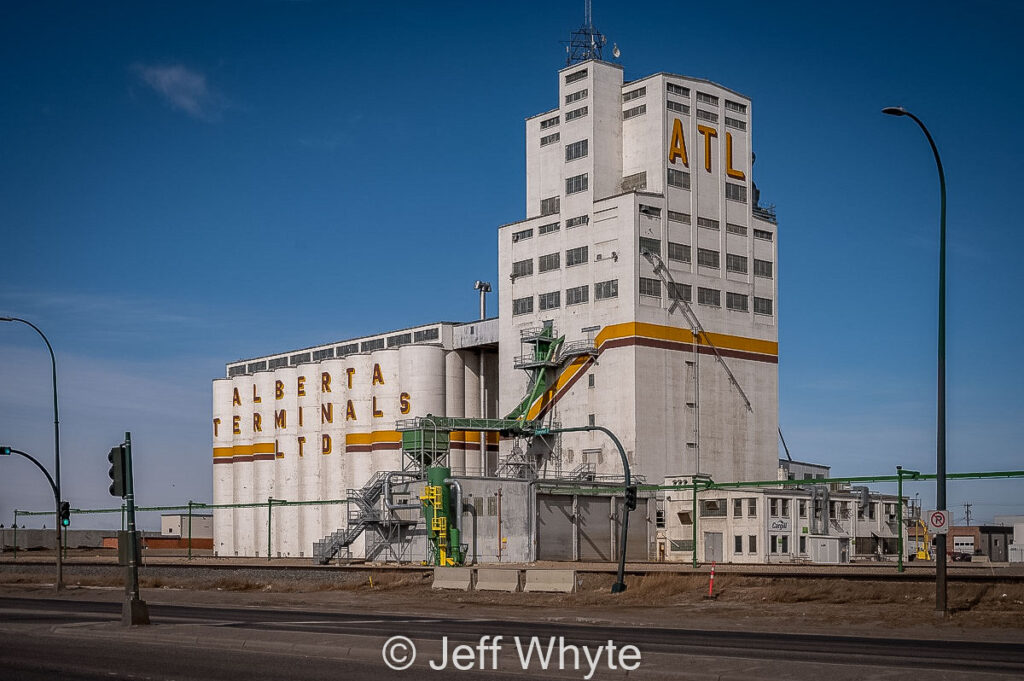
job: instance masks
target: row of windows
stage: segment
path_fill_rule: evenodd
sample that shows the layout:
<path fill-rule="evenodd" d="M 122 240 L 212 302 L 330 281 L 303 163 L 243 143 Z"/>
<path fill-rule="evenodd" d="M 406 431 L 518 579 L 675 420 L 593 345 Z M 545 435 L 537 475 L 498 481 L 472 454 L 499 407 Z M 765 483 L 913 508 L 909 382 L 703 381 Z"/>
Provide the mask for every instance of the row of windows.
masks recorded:
<path fill-rule="evenodd" d="M 770 231 L 757 229 L 753 229 L 753 234 L 754 238 L 758 238 L 763 239 L 769 241 L 773 241 L 773 233 Z"/>
<path fill-rule="evenodd" d="M 734 535 L 734 554 L 743 554 L 743 535 Z M 757 535 L 748 535 L 748 553 L 755 554 L 757 553 Z"/>
<path fill-rule="evenodd" d="M 667 93 L 688 97 L 690 96 L 690 89 L 670 82 L 666 84 Z M 747 110 L 747 105 L 726 99 L 724 103 L 725 108 L 730 111 L 741 114 L 746 114 Z M 719 105 L 719 97 L 698 91 L 696 97 L 698 102 L 715 106 Z"/>
<path fill-rule="evenodd" d="M 579 108 L 566 112 L 565 117 L 566 122 L 578 119 L 584 117 L 588 114 L 588 106 L 584 106 Z"/>
<path fill-rule="evenodd" d="M 589 284 L 565 289 L 565 302 L 567 306 L 589 302 Z M 537 294 L 538 310 L 543 311 L 561 307 L 561 290 Z M 599 300 L 617 297 L 618 287 L 617 279 L 595 283 L 594 288 L 595 299 Z M 513 299 L 513 315 L 527 314 L 534 312 L 534 296 Z"/>
<path fill-rule="evenodd" d="M 747 108 L 745 104 L 734 102 L 727 99 L 725 102 L 725 108 L 731 111 L 742 114 L 746 114 Z"/>
<path fill-rule="evenodd" d="M 566 250 L 566 267 L 570 267 L 588 262 L 589 246 L 582 246 Z M 539 273 L 560 269 L 561 257 L 559 252 L 538 256 L 537 263 Z M 528 276 L 533 274 L 533 259 L 528 259 L 514 262 L 512 275 L 516 277 Z"/>
<path fill-rule="evenodd" d="M 669 110 L 678 112 L 685 115 L 689 115 L 690 111 L 690 106 L 685 104 L 669 99 L 667 101 L 667 107 Z"/>
<path fill-rule="evenodd" d="M 720 230 L 720 224 L 718 220 L 704 217 L 698 217 L 697 222 L 698 227 L 714 230 Z"/>
<path fill-rule="evenodd" d="M 741 130 L 746 130 L 746 122 L 744 121 L 726 116 L 725 119 L 725 126 Z"/>
<path fill-rule="evenodd" d="M 553 223 L 545 224 L 538 227 L 538 231 L 539 235 L 543 235 L 559 231 L 560 225 L 559 221 Z"/>
<path fill-rule="evenodd" d="M 584 89 L 565 95 L 565 104 L 569 104 L 585 99 L 588 95 L 588 89 L 584 88 Z"/>
<path fill-rule="evenodd" d="M 534 228 L 523 229 L 512 233 L 512 239 L 513 243 L 517 243 L 534 237 Z M 565 228 L 571 228 L 589 224 L 589 215 L 583 215 L 567 219 L 565 222 Z M 560 222 L 552 222 L 538 227 L 537 231 L 539 235 L 544 235 L 558 232 L 560 228 Z"/>
<path fill-rule="evenodd" d="M 565 78 L 565 83 L 570 84 L 586 78 L 589 71 L 585 68 L 566 75 Z"/>
<path fill-rule="evenodd" d="M 646 112 L 646 104 L 642 104 L 642 105 L 623 111 L 623 120 L 627 120 L 634 117 L 645 114 Z"/>
<path fill-rule="evenodd" d="M 726 231 L 729 233 L 745 236 L 748 234 L 747 227 L 743 225 L 739 225 L 731 223 L 727 223 L 726 227 Z"/>
<path fill-rule="evenodd" d="M 721 307 L 721 291 L 716 289 L 697 287 L 697 303 L 715 307 Z M 639 277 L 639 295 L 661 298 L 661 281 L 653 278 Z M 749 296 L 745 294 L 726 292 L 726 307 L 731 310 L 745 312 L 749 312 Z M 669 299 L 676 299 L 692 302 L 692 287 L 687 284 L 676 284 L 675 288 L 669 290 Z M 772 299 L 754 296 L 754 310 L 755 314 L 772 315 Z"/>
<path fill-rule="evenodd" d="M 560 133 L 556 132 L 546 136 L 541 137 L 540 142 L 540 146 L 546 146 L 560 140 Z"/>
<path fill-rule="evenodd" d="M 674 221 L 683 223 L 687 224 L 691 224 L 691 218 L 690 214 L 676 211 L 668 210 L 668 218 L 670 221 Z"/>
<path fill-rule="evenodd" d="M 586 157 L 588 154 L 588 140 L 585 139 L 566 145 L 565 150 L 565 160 L 566 162 Z"/>
<path fill-rule="evenodd" d="M 718 119 L 718 114 L 706 111 L 698 108 L 696 112 L 696 117 L 699 119 L 705 120 L 713 123 L 717 123 Z"/>
<path fill-rule="evenodd" d="M 622 94 L 622 99 L 623 103 L 642 97 L 646 96 L 646 87 L 641 87 L 636 89 L 628 91 Z"/>
<path fill-rule="evenodd" d="M 667 92 L 678 95 L 686 97 L 690 97 L 690 92 L 689 88 L 685 87 L 670 82 L 666 84 Z"/>
<path fill-rule="evenodd" d="M 718 105 L 719 100 L 717 96 L 710 95 L 706 93 L 698 91 L 696 96 L 698 102 L 708 104 L 714 105 Z"/>
<path fill-rule="evenodd" d="M 540 129 L 544 130 L 554 126 L 558 125 L 560 121 L 560 116 L 555 116 L 541 121 L 540 125 Z"/>

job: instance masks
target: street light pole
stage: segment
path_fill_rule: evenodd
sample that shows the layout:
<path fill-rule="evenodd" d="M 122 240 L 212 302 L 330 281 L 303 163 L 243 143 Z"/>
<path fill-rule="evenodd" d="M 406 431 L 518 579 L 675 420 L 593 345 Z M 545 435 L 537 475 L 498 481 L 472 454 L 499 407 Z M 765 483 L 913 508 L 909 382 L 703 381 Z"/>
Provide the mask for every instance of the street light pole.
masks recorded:
<path fill-rule="evenodd" d="M 61 499 L 60 447 L 56 365 L 54 353 L 51 344 L 43 332 L 34 324 L 24 319 L 12 317 L 0 317 L 0 322 L 17 322 L 25 324 L 35 330 L 44 341 L 50 354 L 51 359 L 52 377 L 53 410 L 54 414 L 54 451 L 55 463 L 54 478 L 55 489 L 59 509 Z M 61 591 L 63 587 L 63 562 L 61 552 L 61 526 L 58 518 L 56 525 L 56 559 L 57 573 L 56 590 Z"/>
<path fill-rule="evenodd" d="M 922 129 L 932 150 L 938 171 L 940 186 L 940 242 L 939 265 L 937 389 L 936 495 L 937 510 L 943 511 L 947 509 L 946 488 L 946 427 L 945 404 L 946 316 L 946 188 L 944 172 L 939 153 L 933 139 L 925 125 L 918 117 L 901 107 L 887 107 L 882 110 L 884 114 L 909 117 Z M 944 616 L 947 611 L 947 590 L 946 569 L 947 565 L 946 542 L 946 534 L 937 534 L 936 539 L 936 612 Z"/>

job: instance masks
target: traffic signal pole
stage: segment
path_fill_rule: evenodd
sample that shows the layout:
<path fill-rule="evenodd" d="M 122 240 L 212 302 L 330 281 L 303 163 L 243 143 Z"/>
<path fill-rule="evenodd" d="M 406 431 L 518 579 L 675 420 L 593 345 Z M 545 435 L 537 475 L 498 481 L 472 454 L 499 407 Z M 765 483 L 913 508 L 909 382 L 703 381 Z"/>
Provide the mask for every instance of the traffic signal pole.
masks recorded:
<path fill-rule="evenodd" d="M 17 454 L 29 460 L 44 474 L 50 486 L 54 496 L 55 508 L 56 548 L 56 558 L 57 572 L 55 585 L 56 591 L 61 591 L 63 586 L 63 569 L 61 552 L 62 544 L 63 512 L 66 502 L 61 502 L 57 485 L 54 479 L 46 469 L 37 459 L 25 452 L 8 446 L 1 446 L 0 455 L 6 455 Z M 15 535 L 15 558 L 17 549 L 16 534 Z M 18 518 L 15 515 L 15 526 Z"/>
<path fill-rule="evenodd" d="M 126 432 L 123 447 L 123 490 L 126 507 L 128 529 L 127 534 L 127 564 L 125 570 L 125 600 L 122 613 L 122 624 L 126 626 L 149 624 L 148 606 L 141 598 L 138 577 L 138 560 L 139 552 L 135 513 L 133 473 L 130 432 Z"/>

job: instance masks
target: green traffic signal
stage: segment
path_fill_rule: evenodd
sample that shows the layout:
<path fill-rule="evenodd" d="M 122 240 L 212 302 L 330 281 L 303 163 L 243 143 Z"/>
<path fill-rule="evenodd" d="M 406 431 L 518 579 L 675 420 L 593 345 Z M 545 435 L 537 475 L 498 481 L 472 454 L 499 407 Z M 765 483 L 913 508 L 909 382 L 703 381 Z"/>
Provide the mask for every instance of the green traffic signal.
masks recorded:
<path fill-rule="evenodd" d="M 67 527 L 71 525 L 70 516 L 70 506 L 69 502 L 60 502 L 60 523 L 63 527 Z"/>
<path fill-rule="evenodd" d="M 0 455 L 4 455 L 8 456 L 11 455 L 12 451 L 12 447 L 8 446 L 0 446 Z"/>

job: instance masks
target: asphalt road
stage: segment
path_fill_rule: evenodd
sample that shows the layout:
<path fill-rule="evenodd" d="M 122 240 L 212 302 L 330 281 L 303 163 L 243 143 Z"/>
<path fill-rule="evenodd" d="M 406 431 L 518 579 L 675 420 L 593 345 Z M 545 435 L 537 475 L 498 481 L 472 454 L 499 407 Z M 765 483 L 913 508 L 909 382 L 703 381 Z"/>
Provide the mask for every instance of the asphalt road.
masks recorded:
<path fill-rule="evenodd" d="M 612 640 L 617 647 L 634 644 L 642 654 L 640 665 L 628 678 L 805 678 L 812 679 L 989 678 L 1024 678 L 1024 644 L 956 641 L 938 641 L 755 632 L 597 626 L 570 622 L 521 623 L 483 619 L 432 618 L 359 612 L 151 605 L 152 627 L 119 627 L 120 603 L 0 597 L 0 679 L 214 679 L 235 680 L 440 678 L 441 674 L 454 674 L 455 679 L 499 678 L 508 675 L 536 678 L 585 678 L 589 669 L 586 651 L 578 670 L 570 649 L 566 671 L 539 669 L 535 657 L 525 673 L 514 640 L 518 636 L 524 646 L 535 635 L 544 647 L 557 638 L 602 656 L 591 678 L 627 678 L 614 655 L 597 649 Z M 416 642 L 421 654 L 414 666 L 405 672 L 388 669 L 380 654 L 383 641 L 399 633 Z M 451 651 L 458 643 L 474 646 L 462 662 L 469 670 L 452 670 Z M 503 637 L 500 653 L 478 647 L 482 636 Z M 432 671 L 426 661 L 448 661 L 448 671 Z"/>

